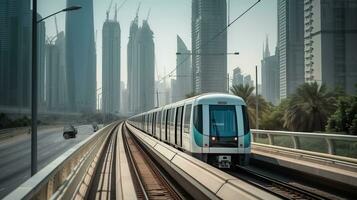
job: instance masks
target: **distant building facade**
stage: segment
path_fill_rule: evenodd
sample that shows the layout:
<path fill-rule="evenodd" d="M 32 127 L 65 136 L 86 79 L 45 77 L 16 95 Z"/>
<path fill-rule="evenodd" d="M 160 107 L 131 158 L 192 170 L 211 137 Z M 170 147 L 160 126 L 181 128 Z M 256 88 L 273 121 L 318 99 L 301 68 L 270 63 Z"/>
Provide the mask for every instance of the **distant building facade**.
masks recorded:
<path fill-rule="evenodd" d="M 183 41 L 178 35 L 177 37 L 177 50 L 180 54 L 181 55 L 177 55 L 176 62 L 176 75 L 175 84 L 172 85 L 172 101 L 175 102 L 186 98 L 186 95 L 192 93 L 192 68 L 190 52 Z"/>
<path fill-rule="evenodd" d="M 4 107 L 20 109 L 23 108 L 29 109 L 30 105 L 30 100 L 31 84 L 30 80 L 31 54 L 31 18 L 30 1 L 14 0 L 2 0 L 0 3 L 0 76 L 0 94 L 2 94 L 0 100 L 0 106 Z"/>
<path fill-rule="evenodd" d="M 192 39 L 192 55 L 193 77 L 193 90 L 195 93 L 216 92 L 227 92 L 227 32 L 225 31 L 216 37 L 217 34 L 227 26 L 227 5 L 226 0 L 192 0 L 192 19 L 191 23 Z M 222 55 L 211 55 L 213 54 L 224 54 Z M 211 39 L 217 37 L 213 40 Z"/>
<path fill-rule="evenodd" d="M 261 91 L 260 91 L 262 95 L 267 101 L 272 103 L 276 106 L 280 101 L 279 94 L 280 96 L 280 88 L 279 79 L 280 75 L 278 59 L 277 55 L 270 55 L 270 52 L 268 42 L 268 38 L 267 38 L 265 46 L 265 50 L 263 47 L 263 58 L 261 62 L 261 67 L 262 87 Z"/>
<path fill-rule="evenodd" d="M 237 67 L 233 70 L 233 74 L 232 83 L 234 85 L 243 85 L 244 83 L 244 76 L 243 76 L 240 68 L 238 67 Z"/>
<path fill-rule="evenodd" d="M 77 112 L 94 112 L 96 109 L 96 56 L 94 38 L 93 6 L 93 0 L 67 0 L 67 6 L 76 5 L 81 5 L 82 9 L 78 12 L 66 12 L 66 57 L 67 67 L 68 89 L 70 110 Z"/>
<path fill-rule="evenodd" d="M 117 20 L 117 13 L 115 12 L 114 20 L 109 20 L 108 17 L 104 23 L 102 33 L 102 91 L 102 95 L 103 107 L 102 112 L 109 113 L 118 114 L 120 110 L 120 73 L 120 67 L 121 53 L 120 49 L 121 39 L 121 32 L 119 23 Z"/>
<path fill-rule="evenodd" d="M 255 87 L 254 82 L 251 78 L 251 75 L 246 75 L 248 76 L 244 76 L 243 83 L 243 85 L 247 85 L 251 87 Z"/>
<path fill-rule="evenodd" d="M 324 83 L 331 89 L 338 87 L 353 95 L 356 91 L 355 86 L 357 82 L 357 30 L 357 4 L 355 0 L 341 0 L 337 1 L 333 0 L 305 0 L 305 59 L 305 82 L 313 82 Z"/>
<path fill-rule="evenodd" d="M 45 83 L 45 59 L 46 51 L 45 53 L 46 46 L 45 42 L 46 38 L 46 34 L 45 23 L 43 20 L 42 22 L 38 23 L 37 28 L 38 29 L 37 34 L 37 46 L 38 50 L 37 55 L 37 61 L 38 67 L 37 69 L 38 73 L 37 77 L 38 83 L 37 81 L 38 87 L 38 106 L 39 110 L 45 110 L 46 108 Z M 40 15 L 37 16 L 37 17 L 39 21 L 42 17 Z"/>
<path fill-rule="evenodd" d="M 156 94 L 155 92 L 156 98 L 156 104 L 154 105 L 163 106 L 172 102 L 172 89 L 173 88 L 168 87 L 168 84 L 166 84 L 166 81 L 157 81 L 155 82 L 155 86 Z M 170 86 L 172 87 L 172 85 Z"/>
<path fill-rule="evenodd" d="M 139 113 L 154 108 L 155 104 L 154 100 L 155 90 L 155 49 L 153 39 L 153 33 L 147 21 L 143 20 L 142 28 L 138 26 L 138 17 L 137 15 L 131 24 L 129 39 L 127 50 L 128 74 L 128 82 L 129 104 L 129 112 L 134 113 Z"/>
<path fill-rule="evenodd" d="M 46 92 L 46 103 L 48 111 L 59 111 L 64 112 L 68 111 L 68 103 L 67 84 L 67 80 L 65 56 L 65 38 L 63 30 L 62 32 L 59 32 L 55 41 L 53 45 L 51 40 L 46 45 L 46 82 L 45 86 Z"/>
<path fill-rule="evenodd" d="M 277 0 L 278 28 L 278 58 L 280 74 L 280 99 L 283 99 L 295 92 L 296 88 L 300 85 L 304 83 L 304 14 L 304 1 L 298 0 Z"/>

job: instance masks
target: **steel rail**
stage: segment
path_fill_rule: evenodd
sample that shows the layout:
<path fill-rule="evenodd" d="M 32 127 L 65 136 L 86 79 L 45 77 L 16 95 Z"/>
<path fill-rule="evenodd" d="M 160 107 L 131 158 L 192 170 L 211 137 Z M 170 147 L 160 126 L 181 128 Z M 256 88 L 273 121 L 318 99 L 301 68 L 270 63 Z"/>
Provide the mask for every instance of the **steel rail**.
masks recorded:
<path fill-rule="evenodd" d="M 138 167 L 137 170 L 138 174 L 144 175 L 142 173 L 148 171 L 148 176 L 145 176 L 141 181 L 144 187 L 147 192 L 146 193 L 149 199 L 161 199 L 164 197 L 171 199 L 183 199 L 183 196 L 178 194 L 179 192 L 173 188 L 173 184 L 170 184 L 170 180 L 167 179 L 167 177 L 163 177 L 163 173 L 158 167 L 158 166 L 147 153 L 143 147 L 140 143 L 131 132 L 126 129 L 126 125 L 122 125 L 126 130 L 125 134 L 124 134 L 126 142 L 129 146 L 129 139 L 131 141 L 130 144 L 131 147 L 128 146 L 130 151 L 138 152 L 137 154 L 133 155 L 134 164 Z M 140 161 L 141 160 L 138 155 L 141 155 L 144 160 Z M 153 188 L 148 185 L 157 185 Z M 136 157 L 134 160 L 134 155 L 136 155 Z"/>
<path fill-rule="evenodd" d="M 311 192 L 301 188 L 299 188 L 290 184 L 271 177 L 266 176 L 262 174 L 241 166 L 237 166 L 237 170 L 238 169 L 254 179 L 270 185 L 272 187 L 267 187 L 248 179 L 250 178 L 243 178 L 240 176 L 241 179 L 255 186 L 265 190 L 283 199 L 304 199 L 319 200 L 323 200 L 327 198 L 318 194 L 312 193 Z M 236 176 L 238 175 L 233 173 L 232 175 Z M 289 195 L 291 196 L 286 196 Z"/>
<path fill-rule="evenodd" d="M 145 200 L 149 200 L 148 194 L 147 193 L 143 184 L 143 181 L 138 172 L 138 171 L 137 167 L 133 158 L 133 156 L 129 147 L 128 141 L 127 140 L 125 136 L 127 130 L 123 127 L 125 126 L 123 124 L 122 129 L 123 141 L 125 150 L 128 158 L 129 158 L 129 164 L 131 167 L 133 174 L 134 176 L 135 174 L 136 182 L 139 186 L 143 196 Z"/>

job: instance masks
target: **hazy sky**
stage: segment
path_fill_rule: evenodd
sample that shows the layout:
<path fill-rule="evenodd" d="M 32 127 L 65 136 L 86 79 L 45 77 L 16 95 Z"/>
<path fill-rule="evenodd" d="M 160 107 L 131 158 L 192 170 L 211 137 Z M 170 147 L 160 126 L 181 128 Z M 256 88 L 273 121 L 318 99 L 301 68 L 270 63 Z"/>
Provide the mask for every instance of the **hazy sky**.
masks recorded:
<path fill-rule="evenodd" d="M 176 62 L 176 35 L 180 35 L 190 50 L 191 48 L 191 0 L 127 0 L 123 7 L 118 12 L 118 18 L 121 30 L 121 81 L 127 81 L 127 54 L 126 49 L 128 41 L 130 23 L 134 17 L 139 2 L 141 2 L 141 7 L 139 13 L 140 24 L 147 17 L 148 11 L 151 7 L 151 13 L 149 19 L 149 24 L 154 33 L 154 36 L 157 74 L 162 77 L 175 68 Z M 233 69 L 238 66 L 241 68 L 244 74 L 251 74 L 255 80 L 255 65 L 261 66 L 262 51 L 263 43 L 267 34 L 269 38 L 270 53 L 274 53 L 276 44 L 277 26 L 276 0 L 262 0 L 257 6 L 232 25 L 228 30 L 228 52 L 240 52 L 240 56 L 228 56 L 228 71 L 231 75 Z M 94 29 L 97 33 L 96 39 L 97 45 L 97 88 L 101 88 L 101 68 L 102 62 L 101 58 L 102 46 L 102 27 L 106 17 L 106 11 L 108 8 L 111 0 L 93 0 L 94 6 Z M 66 0 L 38 0 L 38 12 L 44 17 L 65 7 L 66 5 Z M 230 0 L 230 19 L 233 20 L 237 17 L 257 0 Z M 54 18 L 50 18 L 46 20 L 46 35 L 50 37 L 56 35 Z M 65 24 L 65 13 L 59 13 L 57 17 L 59 31 L 64 30 Z M 124 0 L 113 0 L 113 5 L 110 14 L 110 18 L 114 18 L 114 9 L 116 2 L 119 6 Z"/>

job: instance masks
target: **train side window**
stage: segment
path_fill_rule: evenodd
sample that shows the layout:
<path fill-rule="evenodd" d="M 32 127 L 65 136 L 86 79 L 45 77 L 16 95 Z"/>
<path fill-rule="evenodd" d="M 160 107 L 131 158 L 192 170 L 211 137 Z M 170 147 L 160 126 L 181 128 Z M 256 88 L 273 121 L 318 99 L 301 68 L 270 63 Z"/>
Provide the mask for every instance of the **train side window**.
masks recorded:
<path fill-rule="evenodd" d="M 157 138 L 159 138 L 161 127 L 160 128 L 161 124 L 161 111 L 159 111 L 157 112 L 156 123 L 156 134 Z"/>
<path fill-rule="evenodd" d="M 146 116 L 146 131 L 148 134 L 149 130 L 149 121 L 150 117 L 148 113 Z"/>
<path fill-rule="evenodd" d="M 243 105 L 242 108 L 243 121 L 244 127 L 244 134 L 248 134 L 250 130 L 249 121 L 247 111 L 247 107 Z"/>
<path fill-rule="evenodd" d="M 151 127 L 152 115 L 150 114 L 148 114 L 149 117 L 147 118 L 149 119 L 148 122 L 148 133 L 151 134 Z"/>
<path fill-rule="evenodd" d="M 177 121 L 177 144 L 180 146 L 182 146 L 182 131 L 183 133 L 182 129 L 183 127 L 182 128 L 183 122 L 183 109 L 184 107 L 182 106 L 178 108 L 178 112 L 177 117 L 179 118 L 175 121 Z"/>
<path fill-rule="evenodd" d="M 181 107 L 179 107 L 175 110 L 178 110 L 176 111 L 175 126 L 175 144 L 177 144 L 177 146 L 180 142 L 179 139 L 181 132 Z"/>
<path fill-rule="evenodd" d="M 150 135 L 151 130 L 150 129 L 150 124 L 151 118 L 150 120 L 151 117 L 149 113 L 148 115 L 148 121 L 146 129 L 147 128 L 146 132 L 147 131 Z"/>
<path fill-rule="evenodd" d="M 167 116 L 166 124 L 165 139 L 166 142 L 168 139 L 168 137 L 170 129 L 170 121 L 171 109 L 168 109 L 167 112 L 166 118 Z"/>
<path fill-rule="evenodd" d="M 163 110 L 162 112 L 163 118 L 162 116 L 162 121 L 161 130 L 162 128 L 161 132 L 162 136 L 160 134 L 160 140 L 163 140 L 164 138 L 164 136 L 163 136 L 166 132 L 166 118 L 167 110 Z"/>
<path fill-rule="evenodd" d="M 184 131 L 185 133 L 189 133 L 190 121 L 191 113 L 191 109 L 192 105 L 190 104 L 189 104 L 185 106 L 185 110 L 184 123 Z"/>
<path fill-rule="evenodd" d="M 157 121 L 157 112 L 154 113 L 154 118 L 153 129 L 153 133 L 155 136 L 157 131 L 156 130 L 157 125 L 156 127 Z"/>
<path fill-rule="evenodd" d="M 146 123 L 147 119 L 146 115 L 144 115 L 144 119 L 143 124 L 144 127 L 143 128 L 144 132 L 146 132 Z"/>
<path fill-rule="evenodd" d="M 175 121 L 175 117 L 177 109 L 178 108 L 173 108 L 171 111 L 171 115 L 170 120 L 171 118 L 171 124 L 170 129 L 171 127 L 170 131 L 170 135 L 169 137 L 171 137 L 171 135 L 174 135 L 175 133 L 175 123 L 174 119 Z M 172 138 L 174 141 L 175 139 L 176 138 Z M 172 140 L 171 139 L 171 138 L 168 139 Z"/>
<path fill-rule="evenodd" d="M 202 105 L 196 105 L 198 106 L 194 106 L 194 116 L 193 120 L 194 126 L 197 130 L 198 131 L 202 134 L 203 134 L 203 130 L 202 115 Z"/>
<path fill-rule="evenodd" d="M 155 127 L 156 127 L 155 125 L 156 121 L 155 123 L 156 119 L 155 120 L 156 116 L 156 113 L 152 113 L 152 128 L 151 129 L 152 135 L 155 135 Z"/>

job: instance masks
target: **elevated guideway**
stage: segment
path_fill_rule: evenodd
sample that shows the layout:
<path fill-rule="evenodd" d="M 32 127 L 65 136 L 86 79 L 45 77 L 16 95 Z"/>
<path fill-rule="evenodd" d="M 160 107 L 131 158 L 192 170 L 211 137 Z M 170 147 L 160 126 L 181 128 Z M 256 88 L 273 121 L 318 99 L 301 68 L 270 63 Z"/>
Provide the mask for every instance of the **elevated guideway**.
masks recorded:
<path fill-rule="evenodd" d="M 253 142 L 252 147 L 251 166 L 255 166 L 255 170 L 262 171 L 263 167 L 265 171 L 280 171 L 279 173 L 286 176 L 295 177 L 294 181 L 303 179 L 307 183 L 325 188 L 325 190 L 350 196 L 357 196 L 357 136 L 336 134 L 313 133 L 281 131 L 259 130 L 252 130 L 252 134 Z"/>
<path fill-rule="evenodd" d="M 321 182 L 328 180 L 343 185 L 347 191 L 352 193 L 356 183 L 356 159 L 331 154 L 323 153 L 298 149 L 299 140 L 293 148 L 276 146 L 276 139 L 281 133 L 267 132 L 252 130 L 253 142 L 251 165 L 234 171 L 223 171 L 207 164 L 167 144 L 157 140 L 128 124 L 123 122 L 114 122 L 101 129 L 70 149 L 48 165 L 8 195 L 5 199 L 135 199 L 157 199 L 165 195 L 168 199 L 295 199 L 303 198 L 316 199 L 338 199 L 344 197 L 338 193 L 331 195 L 319 191 L 300 187 L 271 174 L 271 168 L 278 175 L 287 169 L 304 175 L 312 174 L 315 179 Z M 282 133 L 287 137 L 309 137 L 309 135 L 300 136 L 297 132 L 293 136 L 288 133 Z M 309 177 L 303 177 L 302 185 L 308 185 Z M 264 140 L 273 142 L 269 144 L 260 144 Z M 262 137 L 261 134 L 270 134 L 271 140 L 267 135 Z M 342 140 L 337 135 L 333 140 Z M 355 141 L 348 137 L 347 141 Z M 329 167 L 337 169 L 332 171 Z M 262 168 L 257 168 L 261 164 Z M 345 174 L 340 172 L 344 170 Z"/>

